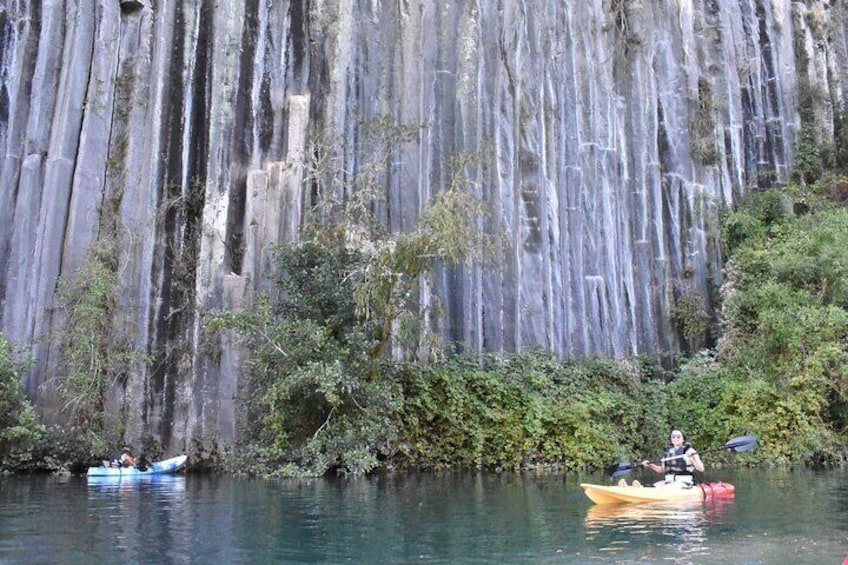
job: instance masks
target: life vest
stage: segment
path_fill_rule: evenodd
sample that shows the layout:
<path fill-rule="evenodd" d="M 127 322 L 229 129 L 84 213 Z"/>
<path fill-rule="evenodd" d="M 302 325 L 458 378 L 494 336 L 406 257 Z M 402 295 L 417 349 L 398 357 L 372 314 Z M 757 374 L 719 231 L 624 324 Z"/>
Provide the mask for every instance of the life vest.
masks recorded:
<path fill-rule="evenodd" d="M 692 475 L 695 469 L 690 459 L 682 457 L 663 462 L 666 475 Z M 681 445 L 681 447 L 676 449 L 671 445 L 667 446 L 665 457 L 673 457 L 683 455 L 691 448 L 691 444 L 685 443 Z"/>

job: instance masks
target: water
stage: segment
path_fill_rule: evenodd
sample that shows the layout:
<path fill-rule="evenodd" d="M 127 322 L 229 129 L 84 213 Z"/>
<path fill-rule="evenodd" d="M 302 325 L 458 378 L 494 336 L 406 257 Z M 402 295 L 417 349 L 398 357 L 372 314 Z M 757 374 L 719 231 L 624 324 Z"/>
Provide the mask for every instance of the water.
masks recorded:
<path fill-rule="evenodd" d="M 736 499 L 713 502 L 637 505 L 594 506 L 581 492 L 579 482 L 609 482 L 605 476 L 576 475 L 536 476 L 471 474 L 432 475 L 428 474 L 336 480 L 256 481 L 196 475 L 125 481 L 87 482 L 85 478 L 15 477 L 0 479 L 0 563 L 393 563 L 535 563 L 828 564 L 841 564 L 848 552 L 848 472 L 824 472 L 759 470 L 721 471 L 711 474 L 737 485 Z"/>

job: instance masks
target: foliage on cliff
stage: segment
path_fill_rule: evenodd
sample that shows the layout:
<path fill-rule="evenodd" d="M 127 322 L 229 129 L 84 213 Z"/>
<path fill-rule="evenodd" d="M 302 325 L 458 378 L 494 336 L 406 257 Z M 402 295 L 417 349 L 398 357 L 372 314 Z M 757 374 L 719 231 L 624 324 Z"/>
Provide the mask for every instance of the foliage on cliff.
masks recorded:
<path fill-rule="evenodd" d="M 751 194 L 745 203 L 724 221 L 724 240 L 728 246 L 722 313 L 722 335 L 716 350 L 691 361 L 681 372 L 681 377 L 669 385 L 673 406 L 697 434 L 718 433 L 721 438 L 744 427 L 760 436 L 760 456 L 772 461 L 832 461 L 845 459 L 845 438 L 848 431 L 848 210 L 832 204 L 838 195 L 848 191 L 848 181 L 832 177 L 806 187 Z"/>
<path fill-rule="evenodd" d="M 60 335 L 59 352 L 62 359 L 64 372 L 56 378 L 56 385 L 70 424 L 63 448 L 91 458 L 101 458 L 111 449 L 123 444 L 127 414 L 125 409 L 111 411 L 107 409 L 106 398 L 110 391 L 123 385 L 134 365 L 146 362 L 146 356 L 136 350 L 127 335 L 127 328 L 133 324 L 119 312 L 118 295 L 117 251 L 114 241 L 101 240 L 98 245 L 91 249 L 85 261 L 70 277 L 60 280 L 57 291 L 57 308 L 66 319 L 69 330 Z"/>

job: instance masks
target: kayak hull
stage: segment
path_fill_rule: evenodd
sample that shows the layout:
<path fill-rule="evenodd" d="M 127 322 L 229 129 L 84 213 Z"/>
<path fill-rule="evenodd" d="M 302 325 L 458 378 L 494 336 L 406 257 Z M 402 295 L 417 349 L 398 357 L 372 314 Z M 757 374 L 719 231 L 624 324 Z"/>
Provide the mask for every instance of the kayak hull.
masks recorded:
<path fill-rule="evenodd" d="M 587 497 L 596 504 L 633 503 L 690 500 L 699 500 L 721 498 L 733 498 L 735 489 L 730 483 L 719 482 L 690 485 L 684 483 L 673 483 L 655 487 L 629 486 L 609 486 L 584 483 L 580 485 Z"/>
<path fill-rule="evenodd" d="M 177 473 L 182 470 L 185 466 L 187 459 L 186 454 L 156 462 L 148 466 L 146 470 L 141 470 L 135 467 L 109 467 L 101 466 L 88 468 L 87 477 L 140 477 L 161 475 Z"/>

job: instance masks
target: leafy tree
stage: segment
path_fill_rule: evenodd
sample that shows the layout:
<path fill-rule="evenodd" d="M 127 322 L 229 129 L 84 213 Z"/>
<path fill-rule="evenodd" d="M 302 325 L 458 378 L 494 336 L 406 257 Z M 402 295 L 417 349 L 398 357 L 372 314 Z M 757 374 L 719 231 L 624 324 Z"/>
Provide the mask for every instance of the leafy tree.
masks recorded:
<path fill-rule="evenodd" d="M 494 239 L 477 228 L 478 219 L 486 213 L 480 200 L 460 190 L 450 190 L 438 194 L 419 219 L 414 231 L 376 240 L 362 242 L 363 249 L 374 250 L 363 254 L 366 260 L 354 276 L 357 282 L 353 294 L 357 314 L 365 320 L 376 323 L 379 328 L 376 342 L 369 355 L 372 360 L 378 359 L 393 336 L 393 328 L 400 317 L 417 315 L 412 299 L 425 276 L 433 272 L 438 261 L 452 266 L 465 259 L 483 260 L 494 247 Z"/>
<path fill-rule="evenodd" d="M 262 297 L 254 307 L 244 312 L 219 314 L 210 325 L 211 330 L 236 329 L 251 353 L 249 392 L 246 398 L 250 423 L 243 452 L 255 455 L 253 472 L 266 475 L 300 473 L 323 474 L 331 470 L 354 473 L 367 472 L 397 450 L 397 413 L 402 401 L 401 390 L 382 368 L 387 359 L 387 345 L 393 342 L 400 348 L 414 349 L 418 339 L 406 340 L 396 331 L 403 320 L 420 317 L 416 292 L 438 265 L 453 265 L 466 260 L 483 260 L 495 241 L 478 229 L 485 212 L 480 200 L 469 193 L 463 170 L 478 157 L 465 155 L 454 159 L 454 179 L 430 201 L 411 231 L 391 234 L 375 212 L 380 208 L 378 185 L 393 143 L 407 139 L 410 132 L 383 122 L 375 127 L 384 136 L 371 147 L 372 157 L 363 160 L 360 175 L 347 180 L 354 189 L 344 202 L 320 199 L 299 242 L 277 249 L 276 264 L 279 270 L 279 300 Z M 322 168 L 327 162 L 318 158 L 313 182 L 319 186 L 332 185 L 341 178 Z"/>

